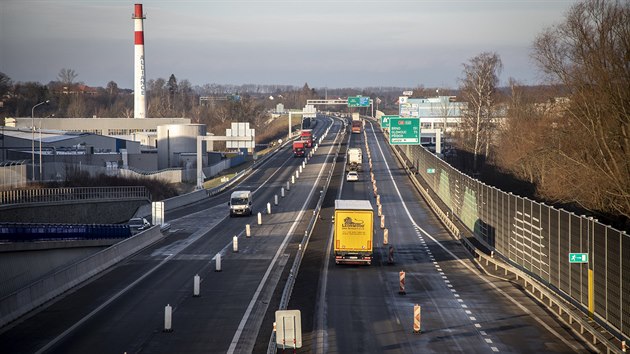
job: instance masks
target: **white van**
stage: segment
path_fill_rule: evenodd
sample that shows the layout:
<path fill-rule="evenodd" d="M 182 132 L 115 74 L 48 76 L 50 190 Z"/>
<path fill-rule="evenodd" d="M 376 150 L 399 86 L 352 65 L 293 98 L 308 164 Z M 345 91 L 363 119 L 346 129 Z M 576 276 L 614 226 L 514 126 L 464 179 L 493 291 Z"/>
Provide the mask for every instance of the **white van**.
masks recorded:
<path fill-rule="evenodd" d="M 228 204 L 230 212 L 230 217 L 237 215 L 252 215 L 252 195 L 251 191 L 234 191 L 231 195 L 230 200 Z"/>

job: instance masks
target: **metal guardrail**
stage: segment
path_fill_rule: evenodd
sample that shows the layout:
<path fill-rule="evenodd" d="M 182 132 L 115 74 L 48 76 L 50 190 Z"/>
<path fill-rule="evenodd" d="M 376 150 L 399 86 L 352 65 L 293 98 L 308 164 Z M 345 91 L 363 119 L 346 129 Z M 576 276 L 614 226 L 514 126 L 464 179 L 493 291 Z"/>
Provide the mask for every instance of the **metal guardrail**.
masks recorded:
<path fill-rule="evenodd" d="M 151 200 L 151 196 L 147 188 L 143 186 L 122 186 L 120 187 L 78 187 L 56 188 L 26 189 L 20 189 L 5 191 L 0 191 L 0 206 L 40 203 L 47 203 L 111 199 L 117 200 L 144 199 Z"/>

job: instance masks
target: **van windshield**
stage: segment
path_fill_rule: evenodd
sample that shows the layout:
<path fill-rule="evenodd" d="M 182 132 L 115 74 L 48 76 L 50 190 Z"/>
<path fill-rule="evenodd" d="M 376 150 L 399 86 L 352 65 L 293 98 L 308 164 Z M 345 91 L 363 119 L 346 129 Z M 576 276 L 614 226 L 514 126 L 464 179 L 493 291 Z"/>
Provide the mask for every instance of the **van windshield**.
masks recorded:
<path fill-rule="evenodd" d="M 248 199 L 246 198 L 231 198 L 231 204 L 234 205 L 244 205 L 248 204 Z"/>

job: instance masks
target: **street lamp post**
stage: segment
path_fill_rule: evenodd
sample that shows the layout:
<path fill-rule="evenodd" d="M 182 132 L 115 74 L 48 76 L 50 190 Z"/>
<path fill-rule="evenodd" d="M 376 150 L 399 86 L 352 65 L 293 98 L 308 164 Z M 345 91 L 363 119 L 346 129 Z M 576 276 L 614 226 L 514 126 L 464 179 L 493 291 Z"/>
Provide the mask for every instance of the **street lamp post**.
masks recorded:
<path fill-rule="evenodd" d="M 34 152 L 34 139 L 35 139 L 34 135 L 35 131 L 34 118 L 34 109 L 40 105 L 49 103 L 49 100 L 46 100 L 37 104 L 32 107 L 32 116 L 31 114 L 32 122 L 32 181 L 36 180 L 35 179 L 35 168 L 34 163 L 35 165 Z"/>

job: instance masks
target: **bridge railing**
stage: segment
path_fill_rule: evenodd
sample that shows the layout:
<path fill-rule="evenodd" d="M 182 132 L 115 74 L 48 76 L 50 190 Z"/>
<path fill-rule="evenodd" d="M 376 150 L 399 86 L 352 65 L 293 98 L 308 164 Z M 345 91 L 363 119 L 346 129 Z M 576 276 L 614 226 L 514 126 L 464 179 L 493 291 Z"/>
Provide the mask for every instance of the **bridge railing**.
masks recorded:
<path fill-rule="evenodd" d="M 54 188 L 26 189 L 20 189 L 4 191 L 0 191 L 0 206 L 24 204 L 64 202 L 93 200 L 114 199 L 118 200 L 141 199 L 151 200 L 151 196 L 149 190 L 143 186 L 117 186 L 115 187 L 76 187 Z"/>

